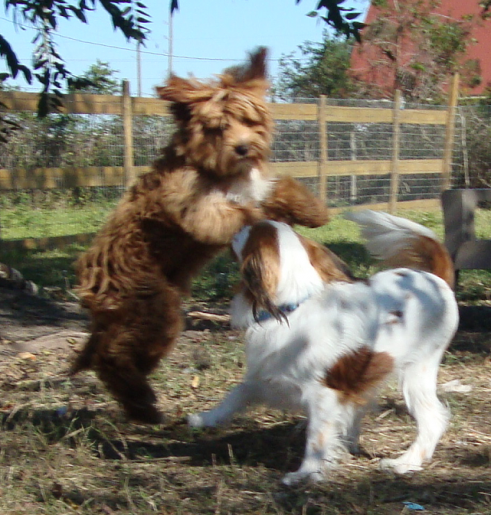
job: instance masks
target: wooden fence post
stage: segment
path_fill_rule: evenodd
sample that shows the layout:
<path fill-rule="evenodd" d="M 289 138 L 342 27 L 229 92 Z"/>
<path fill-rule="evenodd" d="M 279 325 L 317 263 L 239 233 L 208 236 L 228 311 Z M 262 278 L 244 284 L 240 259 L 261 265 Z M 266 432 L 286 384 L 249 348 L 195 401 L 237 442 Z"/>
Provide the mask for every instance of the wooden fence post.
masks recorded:
<path fill-rule="evenodd" d="M 124 80 L 122 84 L 122 116 L 123 122 L 124 144 L 123 170 L 125 187 L 132 183 L 135 177 L 134 162 L 133 134 L 132 111 L 132 101 L 130 93 L 130 81 Z"/>
<path fill-rule="evenodd" d="M 351 204 L 355 204 L 357 197 L 357 175 L 351 175 L 350 184 L 350 200 Z M 350 131 L 350 157 L 352 161 L 357 161 L 356 133 L 354 131 Z"/>
<path fill-rule="evenodd" d="M 444 191 L 450 188 L 451 182 L 452 160 L 452 156 L 455 132 L 455 123 L 456 107 L 458 102 L 459 84 L 459 75 L 457 72 L 453 78 L 449 94 L 448 103 L 446 126 L 443 159 L 441 190 Z"/>
<path fill-rule="evenodd" d="M 318 166 L 319 186 L 319 197 L 325 205 L 327 198 L 326 190 L 327 192 L 327 162 L 328 158 L 327 149 L 327 140 L 326 117 L 325 111 L 326 101 L 325 95 L 321 95 L 319 99 L 318 110 L 319 137 L 320 139 L 320 153 Z"/>
<path fill-rule="evenodd" d="M 392 155 L 390 179 L 390 190 L 388 210 L 392 215 L 395 211 L 397 202 L 399 183 L 399 164 L 400 142 L 400 119 L 401 97 L 401 91 L 396 89 L 394 99 L 392 127 Z"/>

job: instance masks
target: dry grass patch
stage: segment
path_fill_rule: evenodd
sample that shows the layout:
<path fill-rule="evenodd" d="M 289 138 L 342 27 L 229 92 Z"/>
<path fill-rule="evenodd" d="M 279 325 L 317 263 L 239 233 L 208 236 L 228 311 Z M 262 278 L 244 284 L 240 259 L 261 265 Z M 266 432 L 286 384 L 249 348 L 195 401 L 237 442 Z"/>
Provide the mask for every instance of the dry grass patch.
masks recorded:
<path fill-rule="evenodd" d="M 377 408 L 365 420 L 362 439 L 363 455 L 348 458 L 325 484 L 289 489 L 279 483 L 281 476 L 299 465 L 304 446 L 304 420 L 279 411 L 260 408 L 240 417 L 228 428 L 198 431 L 188 429 L 183 420 L 185 413 L 212 407 L 243 375 L 244 358 L 240 334 L 221 328 L 186 330 L 175 353 L 163 363 L 153 379 L 169 421 L 163 426 L 143 426 L 126 423 L 118 406 L 90 373 L 69 382 L 64 375 L 69 353 L 61 350 L 46 351 L 30 356 L 4 356 L 0 364 L 2 399 L 2 428 L 0 444 L 0 513 L 5 514 L 189 514 L 379 514 L 410 513 L 404 502 L 418 503 L 430 514 L 450 515 L 491 513 L 491 407 L 489 402 L 491 386 L 490 332 L 460 331 L 441 368 L 440 381 L 448 390 L 440 393 L 452 410 L 451 426 L 439 445 L 433 462 L 421 473 L 405 477 L 392 476 L 378 470 L 378 458 L 399 453 L 414 437 L 414 424 L 406 412 L 400 395 L 393 384 L 384 390 Z"/>

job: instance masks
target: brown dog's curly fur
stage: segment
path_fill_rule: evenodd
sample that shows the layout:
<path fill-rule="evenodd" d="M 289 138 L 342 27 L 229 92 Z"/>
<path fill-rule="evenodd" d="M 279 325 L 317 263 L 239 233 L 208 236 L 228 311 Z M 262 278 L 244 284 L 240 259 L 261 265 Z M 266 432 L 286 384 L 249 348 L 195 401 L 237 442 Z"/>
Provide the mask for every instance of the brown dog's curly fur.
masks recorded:
<path fill-rule="evenodd" d="M 244 226 L 263 218 L 269 218 L 316 227 L 327 222 L 327 209 L 298 183 L 291 179 L 275 180 L 269 177 L 268 164 L 273 123 L 264 99 L 268 84 L 265 77 L 265 48 L 251 54 L 249 64 L 225 72 L 217 81 L 208 83 L 171 77 L 166 86 L 157 89 L 161 98 L 169 101 L 178 129 L 150 172 L 141 176 L 127 192 L 87 252 L 77 262 L 78 290 L 83 305 L 89 309 L 92 318 L 91 335 L 72 367 L 72 373 L 91 368 L 95 370 L 108 389 L 122 405 L 131 420 L 156 424 L 162 418 L 155 405 L 156 397 L 146 377 L 172 348 L 182 328 L 180 305 L 182 295 L 188 293 L 191 280 L 206 262 L 230 243 L 233 235 Z"/>

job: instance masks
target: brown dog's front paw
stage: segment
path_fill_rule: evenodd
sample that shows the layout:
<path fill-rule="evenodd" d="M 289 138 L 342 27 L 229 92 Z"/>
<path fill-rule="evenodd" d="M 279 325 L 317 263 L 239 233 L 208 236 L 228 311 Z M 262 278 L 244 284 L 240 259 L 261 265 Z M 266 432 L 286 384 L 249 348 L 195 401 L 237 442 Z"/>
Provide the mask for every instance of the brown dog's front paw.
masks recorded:
<path fill-rule="evenodd" d="M 264 219 L 264 215 L 263 211 L 254 204 L 250 203 L 250 204 L 246 205 L 244 209 L 245 215 L 245 225 L 254 225 L 255 223 Z"/>
<path fill-rule="evenodd" d="M 328 210 L 324 203 L 310 192 L 307 187 L 298 181 L 290 177 L 282 177 L 276 181 L 272 194 L 261 204 L 265 218 L 288 223 L 289 225 L 298 224 L 308 227 L 318 227 L 326 224 L 329 220 L 329 215 Z"/>
<path fill-rule="evenodd" d="M 150 424 L 160 424 L 164 422 L 164 416 L 154 405 L 150 404 L 134 404 L 128 405 L 128 404 L 124 406 L 124 408 L 127 416 L 130 421 L 135 423 Z"/>

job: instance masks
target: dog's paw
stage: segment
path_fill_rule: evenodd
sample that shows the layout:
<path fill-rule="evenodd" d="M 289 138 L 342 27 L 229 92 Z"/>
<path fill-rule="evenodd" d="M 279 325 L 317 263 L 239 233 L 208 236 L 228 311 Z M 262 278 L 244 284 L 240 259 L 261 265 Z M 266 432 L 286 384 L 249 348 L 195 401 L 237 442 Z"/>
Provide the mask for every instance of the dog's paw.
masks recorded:
<path fill-rule="evenodd" d="M 209 414 L 212 412 L 203 412 L 201 413 L 196 413 L 188 415 L 187 418 L 188 426 L 194 428 L 215 427 L 220 424 L 213 415 Z"/>
<path fill-rule="evenodd" d="M 163 415 L 155 406 L 151 405 L 142 406 L 138 405 L 127 405 L 125 408 L 128 420 L 134 423 L 141 424 L 149 424 L 154 425 L 161 424 L 165 423 L 165 418 Z"/>
<path fill-rule="evenodd" d="M 412 464 L 398 458 L 394 459 L 387 458 L 380 461 L 380 467 L 382 470 L 391 471 L 397 474 L 401 475 L 422 470 L 422 465 Z"/>
<path fill-rule="evenodd" d="M 298 470 L 300 471 L 288 473 L 284 476 L 281 481 L 284 485 L 289 486 L 294 486 L 300 483 L 318 483 L 325 480 L 325 475 L 320 471 L 310 471 L 312 472 Z"/>
<path fill-rule="evenodd" d="M 349 442 L 346 447 L 349 454 L 356 456 L 362 455 L 363 453 L 357 441 L 356 443 L 353 442 Z"/>
<path fill-rule="evenodd" d="M 200 428 L 205 427 L 205 424 L 202 415 L 199 413 L 195 413 L 187 416 L 187 422 L 189 427 L 196 428 Z"/>

